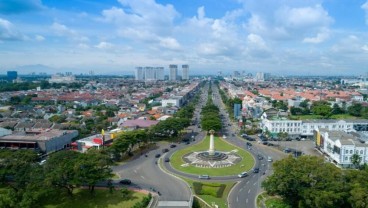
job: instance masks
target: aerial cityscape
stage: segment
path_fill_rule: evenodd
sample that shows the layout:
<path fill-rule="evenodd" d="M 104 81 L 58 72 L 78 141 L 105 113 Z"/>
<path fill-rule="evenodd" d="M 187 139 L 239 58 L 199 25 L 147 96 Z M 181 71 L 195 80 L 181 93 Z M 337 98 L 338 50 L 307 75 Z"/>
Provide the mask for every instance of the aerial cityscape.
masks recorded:
<path fill-rule="evenodd" d="M 226 0 L 222 1 L 116 0 L 97 1 L 79 0 L 63 1 L 41 0 L 2 0 L 0 4 L 0 207 L 9 208 L 94 208 L 98 207 L 121 208 L 368 208 L 368 1 L 314 0 Z"/>

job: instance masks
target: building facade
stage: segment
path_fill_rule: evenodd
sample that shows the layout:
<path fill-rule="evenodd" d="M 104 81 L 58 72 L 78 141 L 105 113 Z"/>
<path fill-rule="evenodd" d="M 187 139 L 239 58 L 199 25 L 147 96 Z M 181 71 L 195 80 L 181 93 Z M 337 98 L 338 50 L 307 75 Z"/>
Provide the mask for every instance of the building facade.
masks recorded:
<path fill-rule="evenodd" d="M 182 65 L 182 80 L 189 80 L 189 65 Z"/>
<path fill-rule="evenodd" d="M 169 80 L 171 81 L 175 81 L 177 80 L 178 70 L 177 65 L 169 65 L 169 69 L 170 71 L 169 76 Z"/>
<path fill-rule="evenodd" d="M 135 70 L 135 80 L 144 80 L 145 78 L 145 74 L 143 68 L 144 67 L 136 67 Z"/>
<path fill-rule="evenodd" d="M 328 160 L 341 167 L 350 167 L 353 165 L 352 158 L 354 154 L 358 155 L 361 159 L 360 165 L 368 162 L 368 144 L 363 143 L 359 141 L 356 137 L 343 131 L 332 131 L 325 129 L 318 129 L 314 131 L 314 139 L 316 146 L 320 151 L 324 153 Z"/>
<path fill-rule="evenodd" d="M 17 75 L 17 71 L 7 71 L 7 79 L 10 81 L 16 80 L 18 76 Z"/>

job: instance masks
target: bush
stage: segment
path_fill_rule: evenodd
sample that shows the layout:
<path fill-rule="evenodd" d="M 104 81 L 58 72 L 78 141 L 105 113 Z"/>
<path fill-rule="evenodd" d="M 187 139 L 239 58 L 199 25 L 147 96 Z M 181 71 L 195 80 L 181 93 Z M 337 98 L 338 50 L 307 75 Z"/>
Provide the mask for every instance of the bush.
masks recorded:
<path fill-rule="evenodd" d="M 201 195 L 202 188 L 203 184 L 198 182 L 193 182 L 193 186 L 194 192 L 196 195 Z"/>
<path fill-rule="evenodd" d="M 226 187 L 226 185 L 225 184 L 221 184 L 217 191 L 216 196 L 217 198 L 221 198 L 223 195 L 224 191 Z"/>
<path fill-rule="evenodd" d="M 134 208 L 146 208 L 149 204 L 152 198 L 152 196 L 150 192 L 148 196 L 143 198 L 141 202 L 137 202 L 133 207 Z"/>

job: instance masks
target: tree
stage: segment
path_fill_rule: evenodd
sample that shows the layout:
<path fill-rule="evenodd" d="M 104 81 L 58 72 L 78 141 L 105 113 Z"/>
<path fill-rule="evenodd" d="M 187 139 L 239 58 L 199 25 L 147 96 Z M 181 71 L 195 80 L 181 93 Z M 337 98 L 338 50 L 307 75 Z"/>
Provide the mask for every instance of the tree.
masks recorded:
<path fill-rule="evenodd" d="M 52 154 L 45 164 L 45 172 L 46 170 L 45 178 L 45 182 L 50 186 L 52 186 L 58 189 L 62 189 L 66 190 L 69 196 L 73 196 L 73 190 L 81 185 L 82 185 L 82 181 L 77 172 L 79 168 L 76 164 L 78 164 L 79 157 L 81 153 L 73 151 L 65 151 L 63 150 Z"/>
<path fill-rule="evenodd" d="M 293 115 L 302 115 L 303 113 L 303 109 L 296 107 L 291 107 L 290 109 L 290 113 Z"/>
<path fill-rule="evenodd" d="M 362 160 L 362 159 L 359 155 L 355 153 L 355 155 L 354 153 L 351 157 L 351 161 L 355 168 L 358 168 L 359 167 Z"/>
<path fill-rule="evenodd" d="M 327 102 L 323 101 L 317 101 L 312 104 L 311 111 L 316 115 L 320 115 L 325 117 L 331 114 L 332 109 Z"/>
<path fill-rule="evenodd" d="M 303 100 L 300 104 L 299 107 L 304 108 L 308 108 L 308 104 L 310 100 L 309 99 L 305 99 L 307 100 Z"/>
<path fill-rule="evenodd" d="M 279 139 L 280 140 L 285 141 L 288 137 L 288 133 L 286 132 L 279 132 L 277 135 Z"/>
<path fill-rule="evenodd" d="M 332 114 L 341 114 L 345 112 L 339 107 L 340 106 L 336 103 L 335 103 L 332 108 Z"/>
<path fill-rule="evenodd" d="M 327 207 L 336 208 L 350 207 L 347 200 L 348 196 L 349 187 L 345 180 L 341 170 L 330 163 L 325 163 L 323 159 L 315 156 L 303 156 L 296 158 L 290 156 L 282 160 L 276 161 L 273 165 L 274 173 L 261 184 L 268 194 L 276 194 L 282 197 L 287 203 L 293 207 L 304 207 L 309 208 L 316 207 L 323 208 Z"/>
<path fill-rule="evenodd" d="M 348 107 L 348 110 L 347 110 L 349 114 L 355 116 L 360 117 L 361 115 L 362 108 L 362 104 L 360 103 L 356 103 Z"/>

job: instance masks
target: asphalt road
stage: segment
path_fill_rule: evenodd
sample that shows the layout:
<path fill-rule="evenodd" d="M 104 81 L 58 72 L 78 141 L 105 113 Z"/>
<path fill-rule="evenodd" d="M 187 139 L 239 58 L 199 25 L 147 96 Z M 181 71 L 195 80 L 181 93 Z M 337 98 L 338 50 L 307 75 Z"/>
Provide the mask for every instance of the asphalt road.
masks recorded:
<path fill-rule="evenodd" d="M 272 162 L 268 162 L 267 159 L 269 156 L 272 157 L 273 161 L 282 159 L 287 155 L 268 146 L 263 145 L 256 142 L 250 142 L 253 146 L 247 146 L 247 141 L 243 139 L 236 136 L 236 129 L 234 125 L 230 120 L 229 116 L 222 101 L 217 88 L 213 88 L 213 92 L 214 94 L 213 99 L 215 104 L 219 107 L 222 118 L 223 123 L 222 134 L 226 136 L 226 140 L 234 145 L 242 148 L 249 151 L 253 155 L 255 159 L 255 163 L 254 167 L 259 167 L 259 173 L 254 173 L 251 171 L 249 172 L 247 177 L 241 179 L 239 183 L 234 186 L 230 193 L 228 197 L 228 202 L 229 208 L 256 208 L 256 199 L 257 195 L 261 192 L 261 183 L 268 175 L 272 174 Z M 264 159 L 258 160 L 258 155 L 262 155 Z"/>

